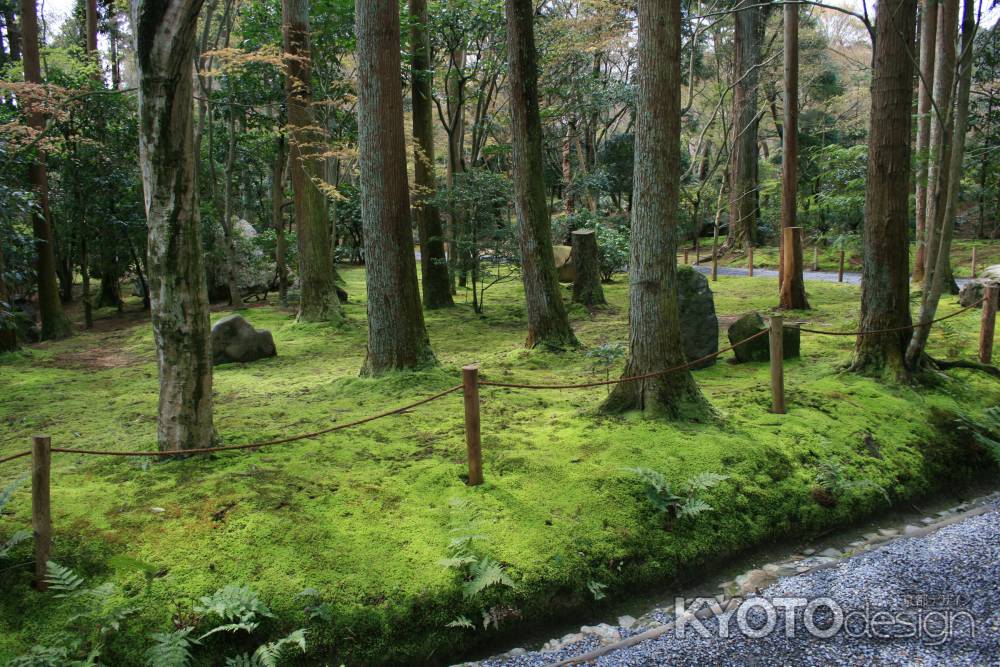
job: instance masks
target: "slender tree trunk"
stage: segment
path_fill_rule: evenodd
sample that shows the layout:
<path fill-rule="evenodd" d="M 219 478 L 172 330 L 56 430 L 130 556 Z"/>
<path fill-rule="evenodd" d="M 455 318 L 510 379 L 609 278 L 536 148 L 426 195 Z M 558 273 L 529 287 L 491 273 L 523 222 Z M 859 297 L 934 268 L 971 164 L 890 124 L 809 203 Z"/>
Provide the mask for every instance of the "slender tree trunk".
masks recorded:
<path fill-rule="evenodd" d="M 569 119 L 567 122 L 566 135 L 563 141 L 562 150 L 562 180 L 564 207 L 564 212 L 568 215 L 575 213 L 575 195 L 573 191 L 571 152 L 572 145 L 575 140 L 575 120 Z"/>
<path fill-rule="evenodd" d="M 6 267 L 2 243 L 0 243 L 0 353 L 16 350 L 19 345 L 17 334 L 13 319 L 14 315 L 11 294 L 6 282 Z"/>
<path fill-rule="evenodd" d="M 918 86 L 917 146 L 915 208 L 916 221 L 915 225 L 916 251 L 911 279 L 915 283 L 921 283 L 924 279 L 926 258 L 925 235 L 927 215 L 928 169 L 928 151 L 933 113 L 932 98 L 935 70 L 937 24 L 938 20 L 938 0 L 923 0 L 921 15 L 919 79 Z"/>
<path fill-rule="evenodd" d="M 933 99 L 936 110 L 930 128 L 925 235 L 926 256 L 924 268 L 923 297 L 922 302 L 926 300 L 934 280 L 933 272 L 937 262 L 936 253 L 940 243 L 937 234 L 943 220 L 947 189 L 950 180 L 951 154 L 954 124 L 953 101 L 954 78 L 959 0 L 942 0 L 939 4 L 939 10 Z"/>
<path fill-rule="evenodd" d="M 757 220 L 759 208 L 758 175 L 758 130 L 759 118 L 757 112 L 759 71 L 763 33 L 762 11 L 757 0 L 740 0 L 735 16 L 733 75 L 735 82 L 733 90 L 733 139 L 730 166 L 730 217 L 728 238 L 724 245 L 726 250 L 744 249 L 757 244 Z"/>
<path fill-rule="evenodd" d="M 135 44 L 139 78 L 140 152 L 148 227 L 148 274 L 151 297 L 151 313 L 159 371 L 160 392 L 158 422 L 158 438 L 160 450 L 175 451 L 211 446 L 214 441 L 210 323 L 196 189 L 192 118 L 193 98 L 192 65 L 195 31 L 202 0 L 134 0 Z"/>
<path fill-rule="evenodd" d="M 676 276 L 677 201 L 679 197 L 681 3 L 639 0 L 638 75 L 637 117 L 635 138 L 636 146 L 629 288 L 629 356 L 624 373 L 625 377 L 659 371 L 686 363 L 681 341 Z M 690 372 L 685 371 L 617 385 L 604 404 L 605 410 L 614 412 L 639 409 L 673 418 L 703 416 L 709 409 Z"/>
<path fill-rule="evenodd" d="M 224 170 L 225 181 L 224 186 L 224 208 L 222 224 L 226 257 L 225 273 L 230 305 L 239 306 L 242 301 L 242 297 L 237 278 L 237 257 L 233 203 L 233 176 L 235 164 L 236 148 L 236 131 L 235 116 L 232 96 L 230 96 L 230 103 L 228 111 L 227 136 L 227 155 Z"/>
<path fill-rule="evenodd" d="M 950 167 L 942 170 L 948 174 L 948 181 L 945 185 L 945 190 L 937 195 L 943 199 L 940 227 L 936 236 L 940 247 L 931 250 L 927 255 L 936 257 L 936 265 L 927 273 L 933 277 L 933 282 L 926 288 L 918 322 L 928 322 L 934 319 L 941 294 L 953 279 L 950 273 L 950 251 L 958 201 L 961 189 L 961 180 L 968 126 L 973 60 L 973 42 L 976 30 L 976 0 L 965 0 L 962 19 L 961 40 L 961 53 L 958 88 L 954 111 L 954 136 L 949 157 Z M 923 358 L 931 326 L 915 328 L 907 353 L 907 360 L 911 368 L 916 368 Z M 955 56 L 942 52 L 942 59 Z"/>
<path fill-rule="evenodd" d="M 855 371 L 878 375 L 892 372 L 899 380 L 907 376 L 904 356 L 911 320 L 909 301 L 908 185 L 911 167 L 911 132 L 913 64 L 906 54 L 913 47 L 915 27 L 913 17 L 917 0 L 882 0 L 877 14 L 873 77 L 871 88 L 871 120 L 863 237 L 862 296 L 860 330 L 901 329 L 890 333 L 858 337 L 852 367 Z"/>
<path fill-rule="evenodd" d="M 427 31 L 428 21 L 427 0 L 409 0 L 411 23 L 412 81 L 411 86 L 414 148 L 414 180 L 415 188 L 413 209 L 421 246 L 421 268 L 423 305 L 429 309 L 454 306 L 447 261 L 444 250 L 444 233 L 439 209 L 433 201 L 436 193 L 435 158 L 433 123 L 433 66 L 431 60 L 429 35 Z"/>
<path fill-rule="evenodd" d="M 308 0 L 282 0 L 283 23 L 287 73 L 286 84 L 288 91 L 287 113 L 290 132 L 290 164 L 298 242 L 299 278 L 301 289 L 298 318 L 302 321 L 342 321 L 343 314 L 335 283 L 335 269 L 331 253 L 330 228 L 325 198 L 315 183 L 323 177 L 323 153 L 326 146 L 326 139 L 316 126 L 312 106 L 311 60 Z"/>
<path fill-rule="evenodd" d="M 99 66 L 99 57 L 97 53 L 97 23 L 98 19 L 97 10 L 97 0 L 86 0 L 86 50 L 87 54 L 93 57 Z"/>
<path fill-rule="evenodd" d="M 36 266 L 38 293 L 38 303 L 41 320 L 41 340 L 64 338 L 71 334 L 71 323 L 65 315 L 60 301 L 57 278 L 53 235 L 49 205 L 48 178 L 45 161 L 46 157 L 43 151 L 37 151 L 36 159 L 29 165 L 29 181 L 36 195 L 36 207 L 31 215 L 36 255 Z M 21 0 L 21 34 L 23 38 L 23 66 L 25 82 L 41 85 L 41 72 L 39 52 L 39 38 L 35 0 Z M 34 111 L 29 114 L 28 123 L 36 131 L 44 130 L 45 122 L 41 113 Z"/>
<path fill-rule="evenodd" d="M 513 176 L 521 255 L 521 268 L 527 306 L 528 324 L 527 347 L 544 346 L 558 349 L 578 344 L 570 326 L 558 283 L 552 247 L 551 232 L 544 185 L 543 140 L 537 85 L 537 62 L 533 26 L 534 4 L 531 0 L 506 0 L 506 12 L 513 142 Z"/>
<path fill-rule="evenodd" d="M 276 232 L 275 255 L 276 272 L 278 281 L 279 303 L 283 306 L 287 306 L 288 275 L 286 258 L 287 254 L 284 218 L 285 193 L 284 184 L 284 172 L 287 153 L 284 135 L 279 132 L 277 142 L 275 160 L 273 165 L 271 186 L 272 214 L 272 224 Z"/>
<path fill-rule="evenodd" d="M 368 351 L 361 374 L 377 375 L 394 370 L 415 368 L 435 362 L 424 323 L 418 288 L 409 203 L 400 72 L 400 21 L 398 0 L 358 0 L 356 14 L 358 69 L 359 166 L 368 298 Z"/>
<path fill-rule="evenodd" d="M 19 61 L 21 58 L 21 32 L 19 29 L 18 22 L 15 17 L 14 7 L 10 4 L 3 9 L 4 24 L 5 22 L 10 58 L 14 61 Z"/>
<path fill-rule="evenodd" d="M 784 75 L 785 79 L 783 133 L 781 230 L 796 226 L 798 181 L 798 114 L 799 48 L 798 38 L 799 8 L 798 4 L 785 4 L 784 9 Z M 781 277 L 780 282 L 780 307 L 787 309 L 808 309 L 800 255 L 797 262 L 784 262 L 788 253 L 794 253 L 796 249 L 784 247 L 784 233 L 780 240 Z M 787 272 L 787 267 L 795 267 L 792 273 Z"/>

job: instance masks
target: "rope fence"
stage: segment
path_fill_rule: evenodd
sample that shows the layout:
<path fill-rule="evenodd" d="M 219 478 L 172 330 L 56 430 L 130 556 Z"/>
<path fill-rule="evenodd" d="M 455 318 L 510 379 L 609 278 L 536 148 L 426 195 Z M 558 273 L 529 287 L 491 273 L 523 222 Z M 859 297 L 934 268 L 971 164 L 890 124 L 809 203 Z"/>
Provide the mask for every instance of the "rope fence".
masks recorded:
<path fill-rule="evenodd" d="M 172 457 L 230 451 L 257 449 L 310 439 L 403 413 L 462 390 L 464 399 L 464 424 L 468 466 L 468 485 L 473 486 L 483 483 L 479 389 L 483 386 L 512 389 L 547 390 L 582 389 L 641 381 L 688 370 L 765 336 L 769 336 L 769 352 L 773 414 L 785 414 L 784 363 L 784 323 L 781 315 L 772 315 L 769 327 L 706 356 L 663 370 L 609 380 L 568 384 L 535 384 L 500 382 L 479 379 L 479 365 L 467 365 L 462 368 L 462 383 L 403 406 L 312 432 L 258 442 L 174 451 L 121 451 L 52 447 L 49 436 L 32 437 L 32 449 L 14 453 L 0 459 L 1 464 L 32 456 L 32 519 L 36 548 L 35 558 L 36 588 L 45 590 L 45 570 L 51 549 L 51 534 L 52 530 L 50 498 L 51 453 L 122 457 Z M 984 299 L 953 313 L 927 322 L 887 329 L 847 332 L 835 332 L 792 326 L 801 332 L 822 335 L 859 337 L 915 329 L 952 318 L 983 305 L 979 341 L 979 359 L 984 364 L 990 364 L 1000 288 L 995 285 L 986 285 Z"/>

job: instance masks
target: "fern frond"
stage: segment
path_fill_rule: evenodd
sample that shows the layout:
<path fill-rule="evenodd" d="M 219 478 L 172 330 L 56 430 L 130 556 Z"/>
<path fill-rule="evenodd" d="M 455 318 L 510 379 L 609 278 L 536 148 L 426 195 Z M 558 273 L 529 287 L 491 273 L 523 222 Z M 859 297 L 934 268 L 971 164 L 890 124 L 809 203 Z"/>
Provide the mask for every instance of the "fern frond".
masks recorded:
<path fill-rule="evenodd" d="M 688 498 L 678 506 L 677 514 L 679 518 L 689 518 L 694 517 L 704 512 L 711 511 L 713 508 L 706 502 L 697 498 Z"/>
<path fill-rule="evenodd" d="M 229 584 L 218 590 L 210 596 L 204 596 L 200 598 L 200 604 L 194 608 L 195 612 L 216 616 L 224 621 L 243 623 L 248 623 L 259 617 L 273 618 L 273 615 L 260 599 L 257 593 L 253 591 L 248 587 Z"/>
<path fill-rule="evenodd" d="M 475 625 L 466 616 L 460 615 L 446 625 L 445 627 L 454 628 L 470 629 L 475 630 Z"/>
<path fill-rule="evenodd" d="M 685 486 L 688 493 L 694 493 L 698 491 L 709 489 L 726 480 L 730 477 L 727 475 L 710 472 L 705 472 L 691 478 L 686 481 Z"/>
<path fill-rule="evenodd" d="M 15 491 L 25 480 L 28 476 L 28 473 L 24 473 L 2 489 L 0 489 L 0 509 L 2 509 L 9 501 Z"/>
<path fill-rule="evenodd" d="M 671 493 L 669 482 L 663 474 L 658 471 L 647 468 L 638 467 L 624 469 L 637 477 L 642 481 L 659 493 Z"/>
<path fill-rule="evenodd" d="M 241 631 L 245 631 L 248 633 L 252 633 L 259 627 L 259 623 L 253 622 L 240 622 L 238 623 L 234 623 L 219 625 L 203 634 L 198 639 L 200 641 L 214 634 L 221 632 L 226 632 L 235 633 Z"/>
<path fill-rule="evenodd" d="M 46 569 L 45 582 L 50 590 L 56 592 L 55 597 L 59 598 L 68 597 L 78 592 L 84 581 L 82 577 L 76 574 L 68 567 L 61 566 L 54 562 L 48 561 L 46 565 Z"/>
<path fill-rule="evenodd" d="M 197 639 L 189 637 L 194 628 L 187 627 L 170 633 L 158 633 L 153 635 L 154 644 L 147 652 L 147 667 L 189 667 L 191 660 L 190 648 L 200 643 Z"/>
<path fill-rule="evenodd" d="M 30 539 L 32 534 L 27 530 L 19 530 L 12 535 L 6 542 L 0 542 L 0 558 L 4 558 L 15 546 Z"/>
<path fill-rule="evenodd" d="M 285 637 L 276 641 L 265 644 L 258 648 L 253 655 L 253 659 L 262 667 L 277 667 L 280 660 L 287 652 L 290 649 L 296 648 L 303 654 L 306 650 L 305 629 L 300 629 L 291 633 Z"/>
<path fill-rule="evenodd" d="M 485 557 L 470 566 L 469 573 L 471 579 L 463 584 L 463 594 L 466 599 L 471 599 L 488 587 L 495 586 L 513 587 L 514 583 L 506 573 L 502 565 L 489 557 Z"/>
<path fill-rule="evenodd" d="M 458 556 L 450 558 L 441 559 L 437 562 L 441 567 L 452 569 L 459 569 L 467 565 L 477 562 L 477 558 L 470 555 L 466 555 L 462 556 Z"/>

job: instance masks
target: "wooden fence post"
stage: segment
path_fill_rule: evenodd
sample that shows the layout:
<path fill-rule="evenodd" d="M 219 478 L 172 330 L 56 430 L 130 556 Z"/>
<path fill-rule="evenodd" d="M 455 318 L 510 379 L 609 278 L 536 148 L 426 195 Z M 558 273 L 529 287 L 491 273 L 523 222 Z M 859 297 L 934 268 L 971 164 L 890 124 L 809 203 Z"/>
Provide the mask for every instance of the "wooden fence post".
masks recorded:
<path fill-rule="evenodd" d="M 683 251 L 683 264 L 688 266 L 689 262 L 689 251 L 686 247 Z"/>
<path fill-rule="evenodd" d="M 772 399 L 772 412 L 776 414 L 786 414 L 783 367 L 783 317 L 779 315 L 772 315 L 770 319 L 770 330 L 769 334 Z"/>
<path fill-rule="evenodd" d="M 839 252 L 839 260 L 838 279 L 838 283 L 842 283 L 844 276 L 845 252 L 842 248 Z"/>
<path fill-rule="evenodd" d="M 971 272 L 971 276 L 973 279 L 977 278 L 977 251 L 976 246 L 972 247 Z"/>
<path fill-rule="evenodd" d="M 35 588 L 40 591 L 46 590 L 45 576 L 51 553 L 51 541 L 52 531 L 50 497 L 51 445 L 51 439 L 47 436 L 34 436 L 32 440 L 32 522 L 35 545 Z"/>
<path fill-rule="evenodd" d="M 979 358 L 981 363 L 990 364 L 992 360 L 992 351 L 994 338 L 995 324 L 998 302 L 998 294 L 1000 294 L 1000 286 L 989 282 L 985 287 L 985 298 L 982 308 L 981 326 L 979 342 Z"/>
<path fill-rule="evenodd" d="M 754 250 L 753 246 L 748 246 L 748 276 L 753 278 L 754 272 Z"/>
<path fill-rule="evenodd" d="M 466 440 L 468 464 L 468 483 L 471 487 L 483 483 L 481 448 L 480 415 L 479 382 L 478 376 L 479 370 L 478 365 L 467 365 L 462 368 Z"/>

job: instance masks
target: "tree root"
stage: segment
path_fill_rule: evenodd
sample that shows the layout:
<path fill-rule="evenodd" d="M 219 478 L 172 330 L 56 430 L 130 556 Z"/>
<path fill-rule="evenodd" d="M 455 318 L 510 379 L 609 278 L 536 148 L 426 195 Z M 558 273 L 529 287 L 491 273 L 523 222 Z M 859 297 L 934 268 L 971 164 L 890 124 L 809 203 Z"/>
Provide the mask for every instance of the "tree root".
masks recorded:
<path fill-rule="evenodd" d="M 969 360 L 932 360 L 938 369 L 943 371 L 955 368 L 959 368 L 977 370 L 984 372 L 1000 380 L 1000 368 L 991 365 Z"/>

